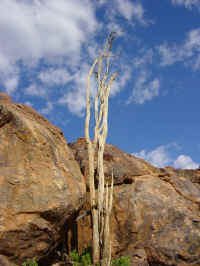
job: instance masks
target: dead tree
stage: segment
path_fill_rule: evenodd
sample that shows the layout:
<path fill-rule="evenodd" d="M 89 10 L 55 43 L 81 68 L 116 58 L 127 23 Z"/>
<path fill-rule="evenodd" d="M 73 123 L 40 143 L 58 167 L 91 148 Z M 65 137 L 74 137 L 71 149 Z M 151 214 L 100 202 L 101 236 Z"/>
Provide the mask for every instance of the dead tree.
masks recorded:
<path fill-rule="evenodd" d="M 104 49 L 100 54 L 98 58 L 97 57 L 89 71 L 86 98 L 86 103 L 87 105 L 86 110 L 85 135 L 88 148 L 89 170 L 90 206 L 91 204 L 92 222 L 92 250 L 93 264 L 99 262 L 104 266 L 109 266 L 111 262 L 111 247 L 110 224 L 110 218 L 112 206 L 113 190 L 113 174 L 112 177 L 111 185 L 105 184 L 103 158 L 104 150 L 108 129 L 108 100 L 111 86 L 116 77 L 116 71 L 114 74 L 110 74 L 110 65 L 112 45 L 115 38 L 116 33 L 112 32 L 107 38 Z M 91 99 L 94 103 L 95 124 L 94 131 L 94 137 L 93 142 L 90 138 L 90 129 L 91 107 Z M 91 78 L 94 73 L 96 75 L 97 83 L 97 91 L 93 100 L 91 96 Z M 97 153 L 97 164 L 98 186 L 98 191 L 95 190 L 95 170 L 94 161 L 95 153 Z"/>

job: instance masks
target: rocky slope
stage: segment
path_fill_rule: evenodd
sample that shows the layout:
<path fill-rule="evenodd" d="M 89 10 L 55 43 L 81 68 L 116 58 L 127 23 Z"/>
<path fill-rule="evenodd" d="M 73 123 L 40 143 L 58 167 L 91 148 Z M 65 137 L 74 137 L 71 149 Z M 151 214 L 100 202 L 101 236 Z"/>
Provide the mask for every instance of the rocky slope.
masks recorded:
<path fill-rule="evenodd" d="M 38 259 L 49 253 L 58 243 L 63 234 L 63 230 L 70 226 L 72 218 L 82 205 L 85 195 L 85 184 L 78 165 L 74 158 L 60 129 L 53 126 L 44 118 L 35 112 L 33 109 L 22 104 L 15 104 L 4 94 L 0 94 L 0 202 L 0 254 L 8 256 L 10 260 L 18 264 L 22 263 L 27 258 L 34 257 Z"/>
<path fill-rule="evenodd" d="M 31 108 L 21 104 L 15 104 L 7 95 L 0 93 L 0 236 L 0 265 L 2 258 L 18 265 L 28 258 L 45 259 L 51 251 L 56 249 L 63 240 L 67 251 L 76 247 L 79 251 L 91 245 L 91 225 L 90 210 L 88 202 L 88 172 L 87 145 L 83 138 L 78 139 L 75 143 L 67 144 L 60 130 L 49 123 L 46 119 L 39 115 Z M 170 168 L 158 169 L 143 160 L 130 155 L 111 145 L 105 145 L 104 162 L 106 180 L 109 184 L 112 171 L 114 175 L 114 201 L 111 224 L 112 222 L 113 256 L 129 255 L 133 266 L 195 266 L 200 264 L 200 170 L 181 170 Z M 51 265 L 50 256 L 48 260 L 40 260 L 42 265 Z M 96 185 L 99 179 L 96 175 Z"/>
<path fill-rule="evenodd" d="M 200 265 L 200 187 L 196 184 L 192 183 L 187 170 L 176 170 L 172 168 L 159 169 L 154 167 L 142 160 L 134 157 L 126 153 L 111 145 L 106 145 L 104 157 L 105 171 L 108 181 L 113 169 L 115 183 L 114 190 L 114 203 L 112 216 L 113 248 L 113 256 L 122 255 L 129 255 L 132 259 L 132 265 L 177 265 L 181 266 L 192 265 Z M 81 139 L 70 145 L 85 177 L 87 183 L 88 164 L 86 152 L 87 152 L 85 140 Z M 78 222 L 78 244 L 80 250 L 85 247 L 91 245 L 91 228 L 90 217 L 86 216 Z M 199 170 L 192 170 L 192 178 L 199 176 Z M 89 209 L 89 204 L 85 204 L 85 209 Z M 90 235 L 90 240 L 87 239 Z"/>

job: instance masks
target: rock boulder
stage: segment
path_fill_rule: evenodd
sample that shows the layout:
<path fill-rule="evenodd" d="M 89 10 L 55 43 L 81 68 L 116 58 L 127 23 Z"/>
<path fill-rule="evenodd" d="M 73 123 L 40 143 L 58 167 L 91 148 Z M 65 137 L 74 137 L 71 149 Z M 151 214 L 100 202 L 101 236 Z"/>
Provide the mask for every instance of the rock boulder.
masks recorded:
<path fill-rule="evenodd" d="M 112 256 L 129 255 L 134 266 L 145 266 L 149 265 L 154 266 L 193 266 L 200 265 L 200 187 L 182 174 L 174 169 L 161 169 L 155 168 L 142 160 L 129 155 L 110 145 L 106 145 L 104 157 L 105 169 L 108 176 L 113 169 L 115 182 L 114 189 L 114 199 L 111 225 L 112 235 Z M 84 215 L 83 211 L 83 216 L 78 222 L 78 243 L 79 251 L 91 245 L 91 224 L 90 215 Z M 75 156 L 81 167 L 83 174 L 87 174 L 87 157 L 85 153 L 85 141 L 80 139 L 75 143 L 70 145 L 74 150 Z M 85 213 L 89 214 L 89 203 L 84 205 Z M 193 178 L 196 173 L 193 172 Z"/>
<path fill-rule="evenodd" d="M 78 164 L 74 159 L 73 154 L 69 148 L 61 130 L 52 125 L 48 120 L 41 116 L 30 107 L 22 104 L 16 104 L 7 96 L 1 93 L 0 96 L 0 201 L 0 254 L 7 257 L 10 261 L 20 264 L 29 258 L 34 258 L 38 259 L 48 254 L 59 243 L 63 228 L 69 227 L 73 216 L 83 204 L 85 195 L 85 183 Z"/>
<path fill-rule="evenodd" d="M 0 93 L 0 103 L 13 103 L 13 102 L 10 96 L 5 93 L 1 92 Z"/>
<path fill-rule="evenodd" d="M 118 148 L 112 145 L 107 144 L 105 145 L 104 160 L 104 170 L 106 182 L 110 183 L 112 174 L 113 171 L 115 185 L 119 185 L 125 183 L 132 183 L 136 176 L 141 176 L 147 174 L 152 174 L 158 171 L 157 169 L 149 164 L 143 160 L 135 157 L 127 153 L 122 151 Z M 88 163 L 87 144 L 84 138 L 79 138 L 75 143 L 69 143 L 69 147 L 73 150 L 74 155 L 80 166 L 82 173 L 85 178 L 87 186 L 89 186 L 88 179 Z M 97 152 L 95 155 L 95 170 L 97 165 Z M 98 176 L 96 176 L 96 183 L 98 183 Z"/>

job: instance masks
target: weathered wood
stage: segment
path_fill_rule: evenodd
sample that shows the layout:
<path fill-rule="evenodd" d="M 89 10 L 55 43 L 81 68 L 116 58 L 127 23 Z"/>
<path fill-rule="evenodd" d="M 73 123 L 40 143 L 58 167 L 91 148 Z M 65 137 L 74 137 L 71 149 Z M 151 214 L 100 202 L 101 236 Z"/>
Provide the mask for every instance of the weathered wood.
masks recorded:
<path fill-rule="evenodd" d="M 116 73 L 112 74 L 108 82 L 110 74 L 110 56 L 112 45 L 114 38 L 114 33 L 111 33 L 106 41 L 106 43 L 103 51 L 95 61 L 89 71 L 86 98 L 86 108 L 85 135 L 88 148 L 89 172 L 90 201 L 92 217 L 93 243 L 93 264 L 94 264 L 100 261 L 102 266 L 109 266 L 111 262 L 111 249 L 110 226 L 110 217 L 112 206 L 113 180 L 110 191 L 107 184 L 105 189 L 104 167 L 103 160 L 104 148 L 106 141 L 108 129 L 108 100 L 112 83 L 116 77 Z M 95 125 L 94 130 L 94 140 L 91 142 L 90 135 L 90 117 L 91 113 L 90 84 L 91 77 L 94 72 L 97 78 L 98 86 L 97 92 L 94 98 Z M 98 192 L 97 197 L 95 192 L 94 171 L 94 155 L 97 150 L 97 163 L 98 185 Z M 97 65 L 97 72 L 93 71 Z"/>

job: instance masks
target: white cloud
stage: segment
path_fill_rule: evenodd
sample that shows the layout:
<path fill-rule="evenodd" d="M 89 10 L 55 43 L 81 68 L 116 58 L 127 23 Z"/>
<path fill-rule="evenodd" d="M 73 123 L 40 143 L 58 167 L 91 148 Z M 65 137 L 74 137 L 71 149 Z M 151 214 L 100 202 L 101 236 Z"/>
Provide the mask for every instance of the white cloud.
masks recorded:
<path fill-rule="evenodd" d="M 66 104 L 70 112 L 74 113 L 75 114 L 80 117 L 84 116 L 83 115 L 83 110 L 85 109 L 86 103 L 86 99 L 85 101 L 86 96 L 85 95 L 84 90 L 78 89 L 80 90 L 73 90 L 65 94 L 63 97 L 58 100 L 58 103 L 62 104 Z"/>
<path fill-rule="evenodd" d="M 8 78 L 4 80 L 4 83 L 6 91 L 8 94 L 12 94 L 16 89 L 18 85 L 18 77 L 16 76 L 12 76 L 14 77 L 8 77 Z"/>
<path fill-rule="evenodd" d="M 129 66 L 125 66 L 127 67 L 123 67 L 119 74 L 117 74 L 117 78 L 116 79 L 113 83 L 111 87 L 110 94 L 112 96 L 114 96 L 119 92 L 124 89 L 125 86 L 128 81 L 129 79 L 130 81 L 131 75 L 131 67 Z"/>
<path fill-rule="evenodd" d="M 40 113 L 44 115 L 46 115 L 50 113 L 53 109 L 53 103 L 49 101 L 46 103 L 46 106 L 40 110 Z"/>
<path fill-rule="evenodd" d="M 191 66 L 194 70 L 198 70 L 200 67 L 200 28 L 199 28 L 191 30 L 187 35 L 186 38 L 182 44 L 173 44 L 170 46 L 169 44 L 165 43 L 159 46 L 158 49 L 161 59 L 161 64 L 162 66 L 171 65 L 177 62 L 184 62 L 186 66 Z"/>
<path fill-rule="evenodd" d="M 134 14 L 137 19 L 142 19 L 143 17 L 144 11 L 142 5 L 139 3 L 134 3 L 128 0 L 116 0 L 116 2 L 118 9 L 122 16 L 124 16 L 127 20 L 131 20 Z"/>
<path fill-rule="evenodd" d="M 29 102 L 31 101 L 27 101 L 23 104 L 30 106 L 31 107 L 33 107 L 33 103 Z"/>
<path fill-rule="evenodd" d="M 125 35 L 122 25 L 113 19 L 114 20 L 110 21 L 107 25 L 107 28 L 108 32 L 117 32 L 118 36 L 122 36 Z"/>
<path fill-rule="evenodd" d="M 97 21 L 96 12 L 98 7 L 103 8 L 110 12 L 110 16 L 105 17 L 104 23 L 105 29 L 112 26 L 112 30 L 122 31 L 118 18 L 122 18 L 129 23 L 136 21 L 143 24 L 147 23 L 144 17 L 145 12 L 142 4 L 136 1 L 124 0 L 113 0 L 112 4 L 104 0 L 97 1 L 87 0 L 61 0 L 57 1 L 53 0 L 31 0 L 27 1 L 23 0 L 2 0 L 1 5 L 0 28 L 0 83 L 4 85 L 7 92 L 10 94 L 14 93 L 18 87 L 22 73 L 28 73 L 29 82 L 34 82 L 29 86 L 23 89 L 24 94 L 31 97 L 36 96 L 48 100 L 51 87 L 61 85 L 62 89 L 58 90 L 59 103 L 66 104 L 69 110 L 78 116 L 83 115 L 83 110 L 85 107 L 85 90 L 87 77 L 89 69 L 88 62 L 99 54 L 100 46 L 94 37 L 95 33 L 102 27 L 101 21 Z M 126 67 L 122 71 L 117 80 L 113 85 L 111 89 L 111 96 L 115 95 L 123 88 L 130 77 L 131 73 L 130 69 Z M 157 86 L 154 80 L 148 82 L 152 88 Z M 63 85 L 67 84 L 66 89 L 63 96 Z M 92 79 L 92 88 L 95 88 L 95 81 Z M 149 94 L 145 92 L 146 98 L 150 98 Z M 47 101 L 47 106 L 50 110 L 50 105 Z"/>
<path fill-rule="evenodd" d="M 66 92 L 58 101 L 58 103 L 62 104 L 66 104 L 69 110 L 73 113 L 81 117 L 86 106 L 86 93 L 87 79 L 89 71 L 90 66 L 87 64 L 82 64 L 79 70 L 78 69 L 72 77 L 73 81 L 74 84 L 72 89 L 68 88 Z M 91 90 L 93 89 L 94 91 L 95 84 L 94 79 L 92 79 L 91 84 Z M 93 93 L 95 92 L 90 91 Z"/>
<path fill-rule="evenodd" d="M 168 147 L 163 145 L 158 147 L 155 150 L 148 152 L 144 150 L 141 151 L 137 153 L 133 153 L 134 156 L 141 158 L 149 162 L 153 165 L 157 167 L 164 167 L 168 165 L 172 160 L 168 151 L 167 152 Z"/>
<path fill-rule="evenodd" d="M 74 1 L 70 0 L 66 1 L 62 0 L 58 1 L 50 0 L 46 1 L 42 0 L 38 1 L 24 1 L 2 0 L 1 5 L 1 12 L 0 25 L 4 26 L 3 32 L 5 37 L 7 37 L 6 45 L 4 43 L 3 49 L 9 56 L 18 57 L 25 59 L 30 59 L 32 57 L 38 59 L 45 56 L 51 56 L 68 55 L 73 54 L 79 51 L 80 44 L 86 40 L 88 34 L 92 32 L 97 28 L 92 6 L 89 1 L 79 1 L 81 0 Z"/>
<path fill-rule="evenodd" d="M 17 64 L 19 60 L 28 67 L 32 67 L 38 63 L 40 59 L 49 60 L 55 62 L 61 57 L 66 57 L 79 64 L 80 49 L 83 44 L 88 41 L 90 34 L 94 33 L 98 26 L 95 16 L 95 11 L 91 1 L 85 0 L 67 0 L 69 1 L 61 0 L 57 1 L 51 0 L 20 1 L 16 0 L 2 0 L 1 3 L 0 30 L 0 73 L 2 77 L 6 73 L 11 76 L 16 69 L 20 70 Z M 5 83 L 7 77 L 1 78 L 1 82 Z M 13 83 L 11 87 L 14 87 Z M 9 90 L 13 91 L 14 89 Z"/>
<path fill-rule="evenodd" d="M 106 7 L 105 18 L 106 22 L 106 26 L 109 32 L 111 31 L 115 31 L 119 32 L 123 34 L 125 25 L 126 24 L 122 23 L 121 18 L 125 19 L 123 20 L 129 23 L 129 25 L 135 26 L 136 22 L 144 26 L 150 25 L 151 21 L 145 18 L 145 11 L 143 6 L 141 2 L 140 1 L 122 0 L 114 0 L 112 1 L 107 1 L 108 3 Z"/>
<path fill-rule="evenodd" d="M 27 95 L 32 96 L 42 97 L 46 97 L 48 94 L 47 88 L 46 90 L 44 87 L 41 87 L 36 84 L 33 84 L 28 87 L 24 89 L 24 93 Z"/>
<path fill-rule="evenodd" d="M 133 59 L 133 67 L 137 69 L 137 68 L 141 68 L 142 66 L 142 68 L 149 64 L 152 64 L 153 60 L 153 51 L 152 49 L 148 49 L 150 50 L 146 50 L 143 54 L 141 54 Z"/>
<path fill-rule="evenodd" d="M 185 155 L 181 155 L 179 156 L 178 156 L 176 160 L 174 162 L 174 166 L 175 168 L 190 169 L 196 169 L 200 166 L 198 164 L 194 162 L 190 156 Z"/>
<path fill-rule="evenodd" d="M 60 85 L 58 84 L 62 85 L 65 84 L 71 80 L 72 80 L 72 75 L 69 73 L 64 69 L 59 68 L 57 69 L 50 68 L 47 70 L 39 73 L 38 77 L 41 81 L 47 85 L 51 86 Z"/>
<path fill-rule="evenodd" d="M 193 56 L 195 52 L 195 50 L 194 48 L 188 49 L 186 45 L 188 40 L 182 45 L 179 45 L 175 44 L 171 46 L 166 43 L 163 44 L 158 47 L 158 50 L 160 54 L 161 58 L 161 66 L 173 65 L 174 63 L 179 62 L 185 62 Z"/>
<path fill-rule="evenodd" d="M 174 162 L 174 167 L 176 168 L 191 169 L 196 169 L 200 166 L 198 164 L 194 162 L 190 156 L 184 155 L 183 154 L 179 156 L 178 157 Z"/>
<path fill-rule="evenodd" d="M 135 82 L 133 89 L 132 94 L 129 98 L 127 102 L 129 104 L 133 101 L 138 104 L 142 104 L 146 101 L 148 101 L 152 100 L 152 98 L 157 96 L 159 95 L 160 81 L 158 78 L 156 78 L 152 80 L 148 77 L 151 77 L 149 73 L 146 71 L 144 70 L 140 72 Z"/>
<path fill-rule="evenodd" d="M 193 65 L 193 69 L 196 70 L 200 69 L 200 54 L 199 54 L 196 59 Z"/>
<path fill-rule="evenodd" d="M 191 157 L 187 155 L 179 155 L 174 161 L 172 154 L 174 150 L 178 150 L 180 148 L 174 143 L 171 144 L 159 146 L 153 150 L 148 152 L 145 150 L 143 150 L 137 153 L 133 153 L 134 156 L 141 158 L 147 161 L 153 165 L 160 168 L 165 167 L 169 165 L 171 165 L 176 168 L 187 169 L 195 169 L 199 167 L 199 165 L 193 161 Z"/>
<path fill-rule="evenodd" d="M 158 48 L 159 52 L 161 56 L 161 64 L 162 66 L 171 65 L 175 63 L 175 62 L 179 60 L 178 57 L 179 50 L 175 47 L 169 47 L 166 43 L 161 45 Z"/>
<path fill-rule="evenodd" d="M 135 2 L 127 0 L 116 0 L 116 5 L 121 15 L 129 21 L 133 18 L 138 21 L 143 23 L 145 22 L 144 17 L 144 9 L 141 3 L 137 2 Z"/>
<path fill-rule="evenodd" d="M 191 30 L 187 35 L 187 38 L 184 44 L 184 49 L 187 51 L 192 50 L 190 49 L 200 51 L 200 28 L 199 28 Z"/>
<path fill-rule="evenodd" d="M 97 0 L 97 4 L 100 6 L 105 4 L 107 0 Z"/>
<path fill-rule="evenodd" d="M 19 77 L 19 70 L 18 66 L 14 64 L 12 60 L 9 60 L 5 55 L 1 54 L 1 49 L 0 52 L 0 83 L 4 84 L 5 89 L 8 94 L 12 94 L 16 89 L 18 87 Z M 1 39 L 1 35 L 0 37 Z"/>
<path fill-rule="evenodd" d="M 58 101 L 59 104 L 66 104 L 69 110 L 73 113 L 81 117 L 83 116 L 85 107 L 86 107 L 86 92 L 87 80 L 90 67 L 92 67 L 87 64 L 82 64 L 79 70 L 78 70 L 72 75 L 73 85 L 72 89 L 68 88 L 66 92 Z M 117 77 L 116 81 L 114 81 L 111 87 L 110 94 L 110 96 L 114 96 L 125 87 L 126 84 L 130 77 L 131 73 L 131 68 L 129 67 L 124 67 L 121 71 L 119 76 Z M 97 82 L 95 77 L 94 74 L 91 78 L 91 95 L 93 98 L 95 94 L 97 89 Z"/>
<path fill-rule="evenodd" d="M 171 0 L 172 2 L 172 4 L 176 5 L 180 5 L 178 6 L 182 5 L 189 9 L 192 9 L 190 8 L 197 6 L 195 7 L 199 7 L 200 5 L 200 0 Z"/>
<path fill-rule="evenodd" d="M 132 66 L 135 79 L 133 83 L 133 87 L 131 96 L 127 99 L 127 104 L 134 102 L 138 104 L 143 104 L 144 102 L 152 100 L 154 97 L 159 96 L 160 84 L 160 79 L 157 77 L 153 77 L 152 73 L 148 70 L 151 66 L 153 62 L 153 58 L 154 54 L 152 49 L 148 49 L 148 50 L 141 49 L 141 51 L 139 51 L 139 56 L 136 56 L 133 60 L 133 64 Z"/>

